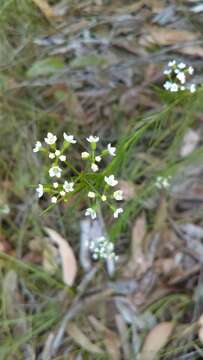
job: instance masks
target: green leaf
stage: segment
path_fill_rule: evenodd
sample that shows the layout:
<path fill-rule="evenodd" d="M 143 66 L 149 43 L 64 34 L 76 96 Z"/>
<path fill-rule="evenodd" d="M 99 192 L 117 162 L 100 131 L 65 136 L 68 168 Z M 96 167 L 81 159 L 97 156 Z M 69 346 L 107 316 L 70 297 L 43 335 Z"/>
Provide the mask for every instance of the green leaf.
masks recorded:
<path fill-rule="evenodd" d="M 92 55 L 85 55 L 75 59 L 71 62 L 70 66 L 73 68 L 83 68 L 89 66 L 100 66 L 105 67 L 108 63 L 107 59 L 101 56 L 99 56 L 91 54 Z"/>
<path fill-rule="evenodd" d="M 30 68 L 27 72 L 27 76 L 30 77 L 36 77 L 42 75 L 47 75 L 56 73 L 59 70 L 63 68 L 64 68 L 64 63 L 61 58 L 54 57 L 51 57 L 35 62 Z"/>

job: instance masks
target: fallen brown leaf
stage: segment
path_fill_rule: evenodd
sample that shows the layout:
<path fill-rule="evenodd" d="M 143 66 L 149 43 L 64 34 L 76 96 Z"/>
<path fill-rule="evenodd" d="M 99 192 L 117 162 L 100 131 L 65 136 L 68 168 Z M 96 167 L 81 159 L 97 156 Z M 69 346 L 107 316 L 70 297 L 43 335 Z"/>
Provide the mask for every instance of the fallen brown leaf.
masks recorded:
<path fill-rule="evenodd" d="M 45 229 L 48 234 L 50 238 L 54 243 L 58 245 L 59 252 L 61 257 L 63 273 L 63 279 L 64 283 L 70 286 L 72 286 L 74 283 L 77 272 L 77 264 L 75 256 L 72 249 L 66 240 L 60 236 L 57 232 L 52 229 L 46 227 Z"/>
<path fill-rule="evenodd" d="M 83 348 L 92 353 L 95 353 L 100 354 L 104 352 L 97 346 L 98 345 L 92 343 L 89 339 L 81 330 L 78 326 L 73 323 L 69 323 L 67 330 L 68 334 L 73 338 L 73 340 Z"/>
<path fill-rule="evenodd" d="M 145 237 L 146 233 L 146 220 L 144 212 L 140 217 L 138 217 L 133 225 L 132 231 L 131 246 L 131 258 L 128 267 L 130 271 L 132 271 L 136 270 L 139 265 L 139 271 L 145 271 L 146 266 L 145 259 L 143 252 L 143 241 Z"/>
<path fill-rule="evenodd" d="M 140 360 L 152 360 L 156 359 L 158 352 L 166 345 L 174 327 L 174 324 L 171 322 L 162 322 L 154 327 L 148 334 L 144 342 L 143 348 L 142 348 Z"/>
<path fill-rule="evenodd" d="M 179 30 L 173 29 L 166 27 L 162 28 L 157 26 L 150 25 L 146 27 L 146 32 L 140 39 L 140 45 L 147 46 L 154 43 L 160 45 L 175 45 L 180 42 L 193 41 L 197 38 L 198 34 L 192 33 L 188 31 L 184 30 Z"/>
<path fill-rule="evenodd" d="M 109 354 L 111 359 L 114 360 L 119 360 L 120 358 L 120 342 L 117 335 L 112 331 L 107 328 L 99 321 L 93 316 L 89 316 L 89 319 L 96 331 L 101 332 L 104 337 L 104 343 Z"/>

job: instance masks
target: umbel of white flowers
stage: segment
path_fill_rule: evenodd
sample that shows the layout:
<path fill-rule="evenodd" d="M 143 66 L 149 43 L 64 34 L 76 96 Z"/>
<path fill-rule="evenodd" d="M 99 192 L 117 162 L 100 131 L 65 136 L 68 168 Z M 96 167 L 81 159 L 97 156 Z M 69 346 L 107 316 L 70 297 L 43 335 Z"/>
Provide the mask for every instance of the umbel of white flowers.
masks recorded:
<path fill-rule="evenodd" d="M 37 141 L 33 150 L 34 153 L 41 152 L 46 155 L 51 162 L 48 172 L 51 182 L 45 185 L 40 183 L 36 189 L 36 191 L 39 199 L 46 193 L 51 196 L 50 200 L 53 205 L 62 200 L 68 201 L 71 195 L 77 192 L 78 194 L 78 186 L 80 186 L 80 177 L 72 162 L 70 162 L 67 152 L 71 146 L 76 144 L 77 141 L 72 134 L 63 133 L 63 143 L 59 149 L 56 145 L 58 137 L 49 131 L 44 140 L 44 145 L 39 141 Z M 117 208 L 114 203 L 117 201 L 123 201 L 123 194 L 122 190 L 116 190 L 112 191 L 111 189 L 118 185 L 118 181 L 113 174 L 104 176 L 103 183 L 100 187 L 100 189 L 95 188 L 94 181 L 92 185 L 88 179 L 87 193 L 86 193 L 89 206 L 85 211 L 85 216 L 90 216 L 93 221 L 97 216 L 97 210 L 100 202 L 105 203 L 113 212 L 113 216 L 116 220 L 123 211 L 121 207 Z M 81 152 L 81 159 L 85 161 L 85 170 L 83 174 L 91 172 L 96 174 L 101 171 L 100 162 L 101 164 L 106 156 L 116 157 L 116 148 L 110 142 L 106 148 L 98 153 L 97 144 L 99 141 L 99 137 L 91 135 L 85 139 L 89 144 L 89 150 Z M 75 169 L 75 174 L 70 176 L 68 179 L 66 174 L 69 169 L 74 172 Z"/>
<path fill-rule="evenodd" d="M 91 241 L 90 244 L 89 248 L 92 254 L 92 258 L 95 260 L 96 260 L 103 259 L 101 260 L 112 259 L 117 260 L 118 258 L 118 256 L 116 256 L 114 248 L 114 244 L 110 241 L 109 241 L 103 236 L 96 238 Z"/>
<path fill-rule="evenodd" d="M 173 60 L 168 63 L 168 67 L 164 71 L 164 75 L 165 75 L 167 79 L 163 85 L 164 88 L 168 91 L 173 92 L 184 91 L 189 90 L 193 94 L 196 90 L 196 85 L 193 83 L 191 83 L 191 76 L 193 75 L 194 71 L 193 67 L 191 66 L 187 66 L 185 63 L 181 62 L 177 63 L 176 60 Z"/>

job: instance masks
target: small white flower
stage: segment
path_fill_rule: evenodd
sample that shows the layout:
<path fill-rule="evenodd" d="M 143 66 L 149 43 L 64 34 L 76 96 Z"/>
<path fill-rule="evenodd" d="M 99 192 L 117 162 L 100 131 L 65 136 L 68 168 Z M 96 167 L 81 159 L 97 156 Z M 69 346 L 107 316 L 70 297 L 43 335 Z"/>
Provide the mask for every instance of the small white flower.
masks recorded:
<path fill-rule="evenodd" d="M 62 170 L 61 168 L 57 166 L 54 166 L 49 169 L 49 173 L 50 177 L 52 177 L 56 176 L 58 178 L 62 177 L 61 176 Z"/>
<path fill-rule="evenodd" d="M 102 259 L 108 259 L 108 258 L 116 260 L 118 258 L 115 253 L 114 244 L 104 237 L 102 235 L 101 237 L 95 238 L 90 242 L 89 247 L 90 250 L 92 254 L 92 258 L 95 260 Z"/>
<path fill-rule="evenodd" d="M 177 92 L 178 90 L 178 85 L 176 83 L 172 83 L 170 90 L 172 92 Z"/>
<path fill-rule="evenodd" d="M 113 187 L 117 185 L 118 183 L 119 182 L 115 179 L 114 175 L 109 175 L 111 176 L 105 176 L 104 181 L 105 179 L 105 181 L 108 185 Z"/>
<path fill-rule="evenodd" d="M 85 212 L 85 216 L 89 216 L 94 220 L 96 217 L 96 211 L 92 208 L 87 208 Z"/>
<path fill-rule="evenodd" d="M 63 187 L 66 192 L 73 192 L 74 190 L 74 182 L 71 182 L 65 181 Z"/>
<path fill-rule="evenodd" d="M 196 85 L 195 84 L 191 84 L 190 87 L 190 92 L 192 93 L 196 92 Z"/>
<path fill-rule="evenodd" d="M 180 89 L 182 91 L 186 90 L 185 89 L 185 86 L 181 86 Z"/>
<path fill-rule="evenodd" d="M 58 188 L 58 184 L 59 186 L 58 182 L 54 182 L 53 185 L 54 188 Z"/>
<path fill-rule="evenodd" d="M 113 213 L 114 218 L 118 218 L 119 214 L 123 213 L 123 209 L 121 208 L 119 208 L 115 210 L 114 215 Z"/>
<path fill-rule="evenodd" d="M 112 156 L 116 156 L 116 147 L 112 147 L 111 144 L 108 144 L 107 148 L 110 155 Z"/>
<path fill-rule="evenodd" d="M 96 156 L 95 159 L 96 162 L 101 162 L 102 159 L 101 156 Z"/>
<path fill-rule="evenodd" d="M 104 193 L 101 197 L 101 199 L 104 203 L 107 199 L 106 194 L 105 196 Z"/>
<path fill-rule="evenodd" d="M 90 143 L 97 143 L 99 141 L 99 137 L 90 135 L 88 138 L 85 139 Z"/>
<path fill-rule="evenodd" d="M 56 135 L 54 135 L 50 132 L 48 132 L 47 137 L 44 138 L 45 142 L 50 145 L 54 144 L 55 143 L 57 139 Z"/>
<path fill-rule="evenodd" d="M 93 172 L 97 172 L 99 169 L 98 165 L 94 163 L 92 163 L 91 166 L 91 168 Z"/>
<path fill-rule="evenodd" d="M 84 159 L 88 159 L 89 157 L 89 153 L 87 152 L 82 152 L 81 154 L 81 158 Z"/>
<path fill-rule="evenodd" d="M 66 192 L 65 194 L 65 191 L 60 191 L 60 195 L 63 196 L 65 196 Z"/>
<path fill-rule="evenodd" d="M 181 69 L 185 69 L 186 65 L 186 64 L 182 62 L 178 64 L 178 68 Z"/>
<path fill-rule="evenodd" d="M 170 61 L 168 64 L 169 67 L 174 67 L 172 66 L 176 65 L 176 60 L 172 60 L 174 61 Z"/>
<path fill-rule="evenodd" d="M 55 154 L 53 153 L 49 153 L 49 157 L 50 159 L 54 159 L 55 158 Z"/>
<path fill-rule="evenodd" d="M 51 202 L 55 204 L 56 202 L 57 204 L 57 198 L 58 197 L 54 196 L 51 198 Z"/>
<path fill-rule="evenodd" d="M 66 156 L 64 155 L 60 155 L 59 158 L 62 162 L 66 161 Z"/>
<path fill-rule="evenodd" d="M 172 85 L 172 82 L 168 81 L 166 81 L 163 85 L 163 86 L 166 90 L 170 90 Z"/>
<path fill-rule="evenodd" d="M 114 192 L 113 195 L 114 199 L 118 201 L 122 201 L 123 199 L 123 191 L 122 190 L 118 190 Z"/>
<path fill-rule="evenodd" d="M 171 177 L 170 176 L 166 177 L 158 176 L 156 179 L 156 181 L 155 186 L 159 189 L 168 189 L 170 186 L 170 181 Z"/>
<path fill-rule="evenodd" d="M 95 198 L 96 196 L 95 192 L 89 191 L 88 193 L 88 197 L 91 198 Z"/>
<path fill-rule="evenodd" d="M 41 198 L 42 197 L 44 192 L 43 185 L 42 184 L 38 184 L 38 187 L 36 189 L 37 195 L 38 193 L 38 198 Z"/>
<path fill-rule="evenodd" d="M 171 69 L 168 69 L 164 70 L 164 75 L 170 75 L 172 71 Z"/>
<path fill-rule="evenodd" d="M 177 68 L 174 70 L 175 75 L 176 74 L 177 74 L 181 72 L 181 70 Z"/>
<path fill-rule="evenodd" d="M 56 156 L 59 156 L 61 154 L 60 150 L 56 150 L 55 153 Z"/>
<path fill-rule="evenodd" d="M 69 143 L 75 144 L 77 141 L 75 140 L 73 135 L 69 135 L 64 132 L 63 134 L 64 140 L 68 142 Z"/>
<path fill-rule="evenodd" d="M 193 75 L 194 71 L 194 68 L 191 66 L 189 66 L 188 69 L 188 73 L 191 75 Z"/>
<path fill-rule="evenodd" d="M 184 73 L 183 72 L 179 72 L 176 77 L 177 77 L 177 79 L 182 83 L 180 84 L 184 84 L 186 80 L 186 77 Z"/>
<path fill-rule="evenodd" d="M 35 153 L 39 151 L 41 149 L 42 145 L 40 141 L 37 141 L 34 148 L 33 149 L 34 154 Z"/>

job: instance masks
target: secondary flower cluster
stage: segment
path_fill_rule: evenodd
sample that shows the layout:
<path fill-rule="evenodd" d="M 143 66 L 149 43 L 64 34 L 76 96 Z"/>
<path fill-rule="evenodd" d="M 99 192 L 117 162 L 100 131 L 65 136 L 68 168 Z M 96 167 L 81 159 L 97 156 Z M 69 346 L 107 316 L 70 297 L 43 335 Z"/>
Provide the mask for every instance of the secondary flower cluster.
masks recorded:
<path fill-rule="evenodd" d="M 167 79 L 163 86 L 167 91 L 174 92 L 188 90 L 192 93 L 196 92 L 196 88 L 195 84 L 191 83 L 190 84 L 190 79 L 194 72 L 194 70 L 192 66 L 188 66 L 184 63 L 182 62 L 178 63 L 174 60 L 168 63 L 168 68 L 164 71 L 164 75 L 166 75 Z"/>
<path fill-rule="evenodd" d="M 158 176 L 156 179 L 155 186 L 159 189 L 167 189 L 171 186 L 170 185 L 171 176 L 166 177 Z"/>
<path fill-rule="evenodd" d="M 118 255 L 117 257 L 114 250 L 114 244 L 106 239 L 106 238 L 102 236 L 100 237 L 95 239 L 91 241 L 89 248 L 92 254 L 92 258 L 95 260 L 103 259 L 101 260 L 103 260 L 111 258 L 112 259 L 116 260 L 118 259 Z"/>
<path fill-rule="evenodd" d="M 48 193 L 51 197 L 51 203 L 55 204 L 59 201 L 63 200 L 66 201 L 75 193 L 85 189 L 85 193 L 89 202 L 89 206 L 85 211 L 85 215 L 89 216 L 94 220 L 97 216 L 97 210 L 101 202 L 107 204 L 113 212 L 113 217 L 116 218 L 124 211 L 121 207 L 117 208 L 114 202 L 123 200 L 123 191 L 114 188 L 118 185 L 118 181 L 113 174 L 103 176 L 99 170 L 101 169 L 100 165 L 106 156 L 116 156 L 116 148 L 109 143 L 106 149 L 98 153 L 97 148 L 97 144 L 99 141 L 99 137 L 90 135 L 86 140 L 89 145 L 89 150 L 81 153 L 81 158 L 85 163 L 85 171 L 80 172 L 75 168 L 67 154 L 68 149 L 77 142 L 73 135 L 63 134 L 63 142 L 61 148 L 57 148 L 57 136 L 49 132 L 44 139 L 44 145 L 39 141 L 37 141 L 33 150 L 34 153 L 41 152 L 45 153 L 51 161 L 51 165 L 49 168 L 48 173 L 51 183 L 45 184 L 38 184 L 36 191 L 40 199 L 44 193 Z M 102 175 L 102 185 L 100 180 L 99 190 L 95 180 L 97 173 L 100 178 Z M 88 176 L 94 173 L 94 177 L 90 177 Z"/>

